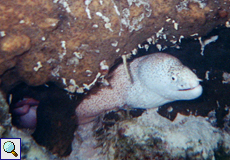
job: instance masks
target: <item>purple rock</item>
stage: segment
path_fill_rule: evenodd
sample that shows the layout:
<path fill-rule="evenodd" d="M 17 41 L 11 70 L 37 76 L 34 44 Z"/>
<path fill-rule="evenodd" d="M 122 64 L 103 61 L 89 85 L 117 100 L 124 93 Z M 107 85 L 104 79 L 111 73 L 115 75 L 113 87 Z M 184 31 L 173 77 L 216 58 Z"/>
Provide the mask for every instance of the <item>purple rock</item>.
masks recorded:
<path fill-rule="evenodd" d="M 36 113 L 37 107 L 38 106 L 32 106 L 34 107 L 30 107 L 29 112 L 26 114 L 22 116 L 20 116 L 20 126 L 24 128 L 28 128 L 33 129 L 36 127 L 37 119 Z"/>
<path fill-rule="evenodd" d="M 29 112 L 30 106 L 31 105 L 24 105 L 21 107 L 19 107 L 12 110 L 12 114 L 17 115 L 19 116 L 24 115 Z"/>

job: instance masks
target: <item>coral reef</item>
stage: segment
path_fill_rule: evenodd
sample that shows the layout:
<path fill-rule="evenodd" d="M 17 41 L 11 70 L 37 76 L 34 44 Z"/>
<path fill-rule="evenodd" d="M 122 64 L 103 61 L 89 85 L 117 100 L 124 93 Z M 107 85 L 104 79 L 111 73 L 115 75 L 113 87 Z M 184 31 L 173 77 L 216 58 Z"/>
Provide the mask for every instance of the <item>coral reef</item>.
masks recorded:
<path fill-rule="evenodd" d="M 104 117 L 102 123 L 102 127 L 94 128 L 98 126 L 98 122 L 95 122 L 80 126 L 77 132 L 77 138 L 73 141 L 73 145 L 76 148 L 67 159 L 71 159 L 75 158 L 82 159 L 90 159 L 94 160 L 99 159 L 176 159 L 208 159 L 229 157 L 229 150 L 230 146 L 229 141 L 230 136 L 229 127 L 229 113 L 224 120 L 224 126 L 222 129 L 217 127 L 217 120 L 215 111 L 210 112 L 209 117 L 193 116 L 195 115 L 186 116 L 178 114 L 175 120 L 171 121 L 161 116 L 157 113 L 157 109 L 151 109 L 146 111 L 140 116 L 134 119 L 134 115 L 130 116 L 127 111 L 121 110 L 111 113 L 106 114 L 107 118 Z M 111 117 L 115 118 L 114 121 Z"/>
<path fill-rule="evenodd" d="M 213 126 L 218 131 L 225 134 L 219 140 L 220 144 L 225 146 L 223 148 L 219 147 L 214 152 L 216 158 L 225 155 L 229 155 L 228 148 L 228 128 L 229 116 L 225 117 L 228 112 L 228 106 L 230 106 L 230 102 L 228 97 L 230 88 L 228 81 L 230 70 L 229 65 L 222 65 L 229 62 L 229 45 L 228 47 L 230 29 L 224 28 L 214 31 L 201 39 L 205 45 L 202 55 L 200 41 L 191 39 L 183 39 L 179 48 L 167 48 L 163 50 L 179 58 L 183 63 L 194 71 L 199 77 L 203 79 L 202 86 L 204 91 L 201 97 L 195 100 L 187 102 L 183 101 L 171 103 L 160 107 L 157 112 L 164 117 L 157 115 L 156 119 L 166 117 L 171 120 L 174 120 L 178 112 L 185 115 L 190 115 L 189 117 L 183 116 L 186 121 L 197 122 L 196 118 L 204 123 L 210 131 L 213 131 Z M 24 85 L 20 87 L 16 87 L 8 94 L 12 94 L 12 104 L 16 104 L 25 97 L 31 97 L 42 102 L 38 112 L 39 120 L 39 127 L 36 134 L 36 139 L 42 140 L 46 138 L 44 145 L 48 149 L 54 153 L 60 153 L 60 156 L 71 154 L 65 159 L 71 159 L 75 158 L 84 159 L 84 157 L 94 159 L 112 159 L 120 154 L 110 154 L 116 152 L 113 147 L 121 136 L 124 130 L 118 130 L 120 124 L 124 124 L 135 125 L 136 119 L 119 118 L 116 114 L 110 114 L 106 116 L 109 121 L 103 119 L 103 125 L 105 126 L 100 129 L 95 129 L 102 126 L 99 124 L 92 124 L 82 125 L 76 130 L 75 137 L 72 144 L 72 153 L 69 147 L 71 145 L 74 128 L 76 121 L 71 118 L 70 114 L 74 114 L 74 109 L 76 105 L 75 96 L 66 92 L 59 88 L 53 88 L 51 84 L 35 87 Z M 158 51 L 157 45 L 149 46 L 149 51 L 146 53 L 145 48 L 139 50 L 140 55 Z M 6 106 L 5 110 L 1 117 L 8 117 L 7 124 L 11 126 L 8 111 L 8 107 L 3 98 L 4 103 L 2 106 Z M 149 150 L 157 146 L 162 147 L 161 141 L 158 138 L 149 144 L 154 147 L 147 146 Z M 192 116 L 207 116 L 211 110 L 215 111 L 210 119 L 212 126 L 208 124 L 205 118 Z M 215 42 L 208 44 L 207 41 L 213 41 L 213 36 L 218 37 Z M 200 136 L 198 131 L 194 129 L 193 135 Z M 6 131 L 8 127 L 2 126 L 2 132 Z M 165 119 L 161 121 L 169 123 L 175 123 Z M 215 145 L 209 150 L 211 155 Z M 126 143 L 124 139 L 119 145 Z M 97 137 L 94 136 L 95 130 L 97 131 Z M 206 156 L 199 152 L 199 156 Z M 189 150 L 189 154 L 193 155 L 192 151 Z M 115 122 L 110 119 L 115 117 Z M 67 102 L 72 98 L 73 102 Z M 50 121 L 55 125 L 50 125 Z M 124 156 L 128 152 L 123 152 Z M 180 128 L 179 123 L 176 127 Z M 207 145 L 212 143 L 205 142 Z M 127 155 L 131 157 L 136 155 Z M 128 151 L 129 147 L 124 150 Z M 221 142 L 225 139 L 225 143 Z M 61 97 L 65 97 L 63 100 Z M 142 152 L 137 152 L 141 154 Z"/>
<path fill-rule="evenodd" d="M 24 160 L 42 159 L 45 160 L 56 160 L 60 159 L 58 156 L 54 155 L 43 147 L 39 146 L 30 135 L 30 134 L 24 131 L 21 131 L 17 129 L 14 127 L 13 126 L 8 134 L 3 137 L 8 138 L 21 138 L 21 158 Z"/>
<path fill-rule="evenodd" d="M 11 124 L 11 115 L 9 113 L 9 107 L 7 103 L 6 102 L 4 95 L 3 96 L 2 92 L 0 92 L 0 125 L 1 123 L 0 128 L 0 137 L 3 137 L 3 134 L 10 130 Z"/>
<path fill-rule="evenodd" d="M 0 119 L 1 123 L 0 130 L 1 137 L 22 137 L 23 147 L 23 159 L 60 159 L 43 150 L 34 142 L 26 131 L 22 132 L 11 125 L 11 114 L 9 114 L 9 107 L 6 102 L 6 94 L 15 94 L 12 92 L 19 83 L 23 82 L 29 85 L 35 86 L 42 85 L 31 92 L 24 93 L 21 87 L 18 92 L 23 92 L 22 97 L 16 98 L 14 104 L 27 96 L 40 101 L 37 112 L 38 118 L 38 124 L 33 136 L 38 144 L 45 146 L 48 150 L 61 156 L 69 156 L 65 159 L 111 159 L 122 158 L 127 159 L 140 156 L 146 158 L 158 157 L 156 158 L 170 157 L 172 153 L 180 153 L 173 158 L 186 156 L 198 158 L 217 158 L 229 154 L 229 119 L 228 108 L 230 101 L 228 97 L 230 88 L 228 75 L 230 71 L 229 65 L 229 29 L 230 25 L 229 13 L 230 2 L 225 0 L 208 1 L 204 0 L 130 0 L 126 1 L 108 0 L 86 0 L 82 1 L 72 0 L 9 0 L 0 2 L 0 87 L 4 94 L 0 96 Z M 94 129 L 102 126 L 97 123 L 80 126 L 74 137 L 73 133 L 77 126 L 74 112 L 75 108 L 80 101 L 76 101 L 76 96 L 61 90 L 64 89 L 72 93 L 82 93 L 92 88 L 98 80 L 103 80 L 114 63 L 121 55 L 131 55 L 138 58 L 137 51 L 145 54 L 162 51 L 174 55 L 195 72 L 203 80 L 201 84 L 204 89 L 203 95 L 199 99 L 189 102 L 176 102 L 160 107 L 158 112 L 168 120 L 153 112 L 155 119 L 162 120 L 156 126 L 160 127 L 164 124 L 169 126 L 160 130 L 144 119 L 149 116 L 146 112 L 143 117 L 133 119 L 121 118 L 113 122 L 102 122 L 103 125 L 107 123 L 107 127 L 103 126 L 101 130 Z M 176 145 L 170 136 L 160 132 L 163 130 L 167 131 L 172 126 L 175 132 L 174 137 L 182 136 L 185 143 L 191 140 L 186 147 L 183 142 Z M 45 84 L 50 81 L 55 82 L 60 88 L 56 90 L 44 90 Z M 204 118 L 213 109 L 213 119 L 209 118 L 210 123 Z M 155 138 L 150 136 L 149 128 L 159 133 Z M 146 130 L 135 132 L 136 127 L 143 128 L 147 126 Z M 214 27 L 221 28 L 208 34 Z M 207 130 L 200 130 L 196 128 L 205 126 Z M 176 118 L 178 112 L 188 116 L 180 116 Z M 101 132 L 96 135 L 92 134 L 96 130 Z M 175 119 L 174 123 L 167 119 Z M 36 152 L 41 154 L 33 157 Z M 166 151 L 163 156 L 161 150 Z M 188 138 L 187 134 L 193 136 Z M 179 129 L 183 133 L 178 133 Z"/>
<path fill-rule="evenodd" d="M 202 117 L 196 117 L 192 115 L 188 116 L 184 116 L 179 114 L 173 122 L 160 116 L 156 111 L 156 109 L 151 109 L 144 113 L 136 119 L 131 121 L 125 121 L 121 122 L 108 130 L 109 133 L 104 140 L 105 145 L 102 146 L 107 149 L 106 150 L 105 154 L 111 158 L 108 159 L 153 159 L 157 158 L 176 159 L 183 159 L 187 158 L 192 159 L 213 159 L 214 157 L 215 151 L 222 149 L 227 153 L 229 152 L 229 143 L 230 133 L 220 129 L 212 126 L 208 118 Z"/>

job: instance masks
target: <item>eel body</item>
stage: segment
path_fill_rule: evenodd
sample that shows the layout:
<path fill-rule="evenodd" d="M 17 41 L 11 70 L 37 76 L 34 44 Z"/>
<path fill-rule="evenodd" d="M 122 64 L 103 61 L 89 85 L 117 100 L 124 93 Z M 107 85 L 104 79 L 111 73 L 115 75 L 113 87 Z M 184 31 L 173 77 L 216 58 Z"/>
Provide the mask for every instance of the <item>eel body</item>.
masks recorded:
<path fill-rule="evenodd" d="M 133 108 L 152 108 L 160 106 L 166 103 L 178 100 L 190 100 L 194 99 L 198 97 L 202 94 L 202 88 L 200 84 L 199 85 L 200 80 L 190 69 L 182 64 L 179 59 L 171 55 L 164 53 L 156 53 L 148 55 L 135 59 L 129 64 L 130 74 L 132 79 L 132 83 L 129 79 L 122 64 L 112 73 L 112 77 L 110 81 L 110 87 L 103 87 L 95 94 L 90 95 L 82 101 L 76 109 L 76 113 L 79 119 L 79 123 L 82 124 L 86 123 L 90 121 L 103 112 L 117 108 L 126 105 Z"/>

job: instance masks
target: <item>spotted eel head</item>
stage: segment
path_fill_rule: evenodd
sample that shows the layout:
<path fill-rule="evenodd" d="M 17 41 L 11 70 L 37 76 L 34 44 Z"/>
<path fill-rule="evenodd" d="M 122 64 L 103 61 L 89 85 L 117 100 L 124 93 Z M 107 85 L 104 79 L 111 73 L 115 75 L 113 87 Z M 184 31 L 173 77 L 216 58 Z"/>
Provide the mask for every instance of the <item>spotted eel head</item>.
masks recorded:
<path fill-rule="evenodd" d="M 138 68 L 138 77 L 143 86 L 145 86 L 149 90 L 156 93 L 161 96 L 170 101 L 181 100 L 189 100 L 194 99 L 198 97 L 202 94 L 202 88 L 200 84 L 199 85 L 200 80 L 190 69 L 182 64 L 177 58 L 167 54 L 163 53 L 152 54 L 150 57 L 143 58 L 140 62 Z"/>

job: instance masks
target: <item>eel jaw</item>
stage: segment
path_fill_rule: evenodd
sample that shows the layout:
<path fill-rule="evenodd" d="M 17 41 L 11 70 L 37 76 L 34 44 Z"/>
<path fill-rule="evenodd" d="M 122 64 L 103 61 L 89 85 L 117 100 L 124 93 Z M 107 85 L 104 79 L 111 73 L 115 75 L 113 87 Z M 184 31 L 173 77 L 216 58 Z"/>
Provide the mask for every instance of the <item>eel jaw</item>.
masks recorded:
<path fill-rule="evenodd" d="M 200 86 L 200 84 L 195 87 L 183 89 L 179 89 L 178 91 L 190 91 L 195 89 Z"/>

